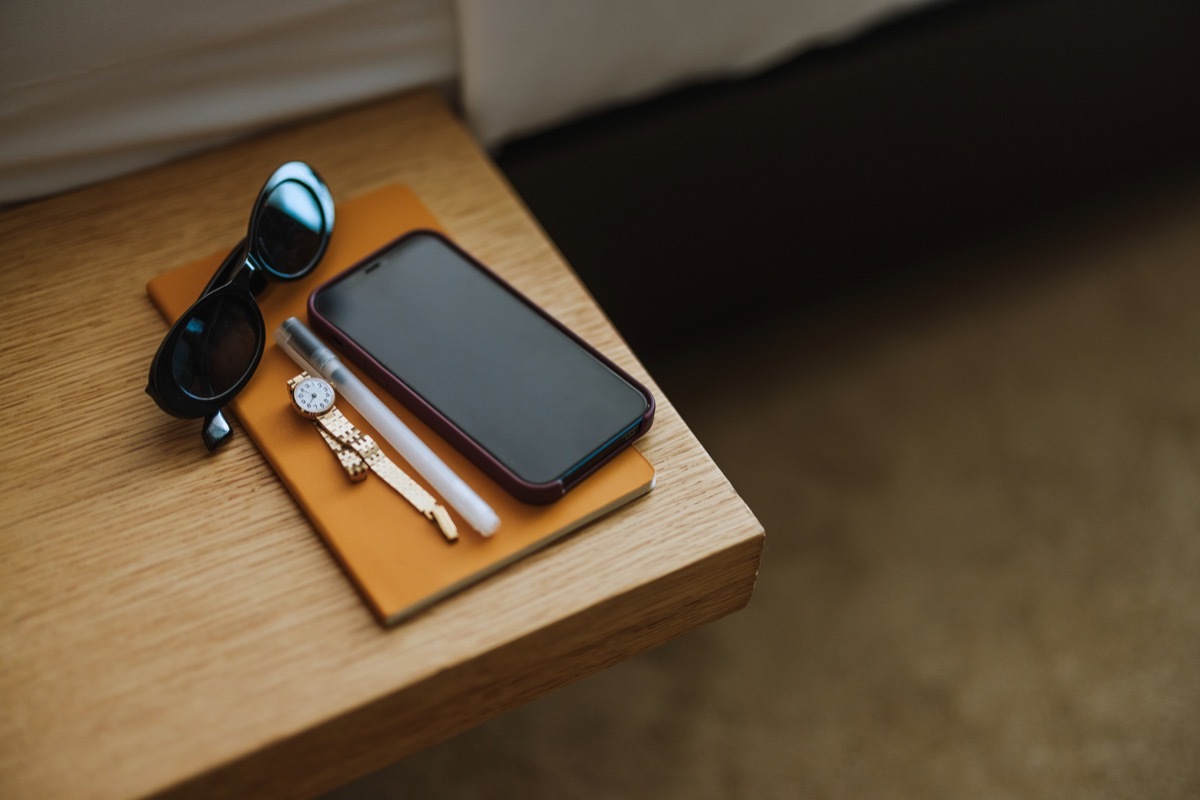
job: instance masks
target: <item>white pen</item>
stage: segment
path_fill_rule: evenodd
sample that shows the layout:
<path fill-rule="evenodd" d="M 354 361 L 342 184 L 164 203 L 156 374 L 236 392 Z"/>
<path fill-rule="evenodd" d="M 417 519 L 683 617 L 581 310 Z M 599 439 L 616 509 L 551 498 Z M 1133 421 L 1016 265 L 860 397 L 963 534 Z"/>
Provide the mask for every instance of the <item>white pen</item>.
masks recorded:
<path fill-rule="evenodd" d="M 314 371 L 330 382 L 367 421 L 432 487 L 451 506 L 477 531 L 484 536 L 491 536 L 500 525 L 499 517 L 491 507 L 456 474 L 344 365 L 330 349 L 297 318 L 289 317 L 275 331 L 275 340 L 286 353 L 301 366 Z"/>

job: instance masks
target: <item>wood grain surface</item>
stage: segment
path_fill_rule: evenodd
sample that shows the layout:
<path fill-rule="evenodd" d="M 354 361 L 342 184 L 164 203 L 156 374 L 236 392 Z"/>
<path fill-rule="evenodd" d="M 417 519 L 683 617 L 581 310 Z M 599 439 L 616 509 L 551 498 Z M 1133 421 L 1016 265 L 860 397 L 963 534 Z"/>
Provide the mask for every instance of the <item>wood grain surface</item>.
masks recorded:
<path fill-rule="evenodd" d="M 745 605 L 753 591 L 763 530 L 495 169 L 436 94 L 419 91 L 0 213 L 0 240 L 6 244 L 5 291 L 0 318 L 5 426 L 0 445 L 0 564 L 0 797 L 119 798 L 155 795 L 306 796 L 340 784 Z M 148 364 L 165 329 L 143 289 L 149 277 L 239 239 L 260 182 L 280 161 L 309 160 L 341 199 L 396 180 L 411 185 L 462 245 L 654 389 L 659 403 L 655 427 L 638 445 L 658 470 L 658 487 L 646 497 L 541 554 L 394 630 L 381 629 L 245 434 L 212 456 L 200 444 L 197 423 L 164 416 L 143 392 Z"/>

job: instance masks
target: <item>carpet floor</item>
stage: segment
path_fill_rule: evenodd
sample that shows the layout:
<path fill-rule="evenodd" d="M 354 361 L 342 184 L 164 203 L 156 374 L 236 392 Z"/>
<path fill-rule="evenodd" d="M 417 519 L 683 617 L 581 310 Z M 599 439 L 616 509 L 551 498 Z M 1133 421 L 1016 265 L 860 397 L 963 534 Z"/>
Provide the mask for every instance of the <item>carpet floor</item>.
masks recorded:
<path fill-rule="evenodd" d="M 1200 174 L 1104 198 L 892 273 L 798 295 L 790 311 L 655 358 L 650 370 L 767 529 L 767 544 L 756 594 L 747 609 L 327 795 L 333 798 L 713 798 L 1200 798 L 1200 202 Z"/>

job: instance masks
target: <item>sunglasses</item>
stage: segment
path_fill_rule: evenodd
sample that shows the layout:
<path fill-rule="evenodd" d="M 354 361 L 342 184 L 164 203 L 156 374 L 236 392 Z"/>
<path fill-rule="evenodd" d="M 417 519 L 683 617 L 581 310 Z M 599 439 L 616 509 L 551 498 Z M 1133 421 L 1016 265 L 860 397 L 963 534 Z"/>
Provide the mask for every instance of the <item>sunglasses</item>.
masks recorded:
<path fill-rule="evenodd" d="M 303 162 L 289 162 L 279 167 L 264 184 L 253 207 L 246 237 L 229 253 L 194 304 L 173 325 L 159 347 L 151 364 L 147 392 L 162 410 L 174 416 L 188 419 L 205 418 L 201 436 L 210 452 L 229 439 L 233 432 L 220 410 L 247 385 L 264 353 L 266 334 L 262 313 L 254 299 L 272 280 L 289 281 L 307 276 L 317 265 L 327 249 L 334 222 L 334 205 L 329 189 L 313 169 Z"/>

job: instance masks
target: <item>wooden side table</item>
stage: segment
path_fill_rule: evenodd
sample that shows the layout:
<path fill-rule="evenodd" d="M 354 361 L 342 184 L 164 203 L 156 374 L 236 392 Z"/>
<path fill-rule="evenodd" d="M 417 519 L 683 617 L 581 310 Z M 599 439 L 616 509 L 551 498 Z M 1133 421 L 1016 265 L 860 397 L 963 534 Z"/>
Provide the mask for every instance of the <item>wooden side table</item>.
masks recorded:
<path fill-rule="evenodd" d="M 751 596 L 763 542 L 763 530 L 483 153 L 434 93 L 420 91 L 1 213 L 0 238 L 5 244 L 0 372 L 5 404 L 0 507 L 0 796 L 15 797 L 242 796 L 303 796 L 331 788 L 743 606 Z M 395 630 L 381 629 L 245 434 L 211 457 L 201 449 L 195 425 L 165 417 L 143 392 L 147 367 L 165 327 L 143 291 L 148 277 L 236 241 L 243 234 L 249 189 L 282 160 L 311 161 L 341 198 L 396 180 L 409 184 L 463 245 L 655 390 L 659 403 L 655 427 L 639 446 L 658 470 L 658 486 L 649 496 Z"/>

